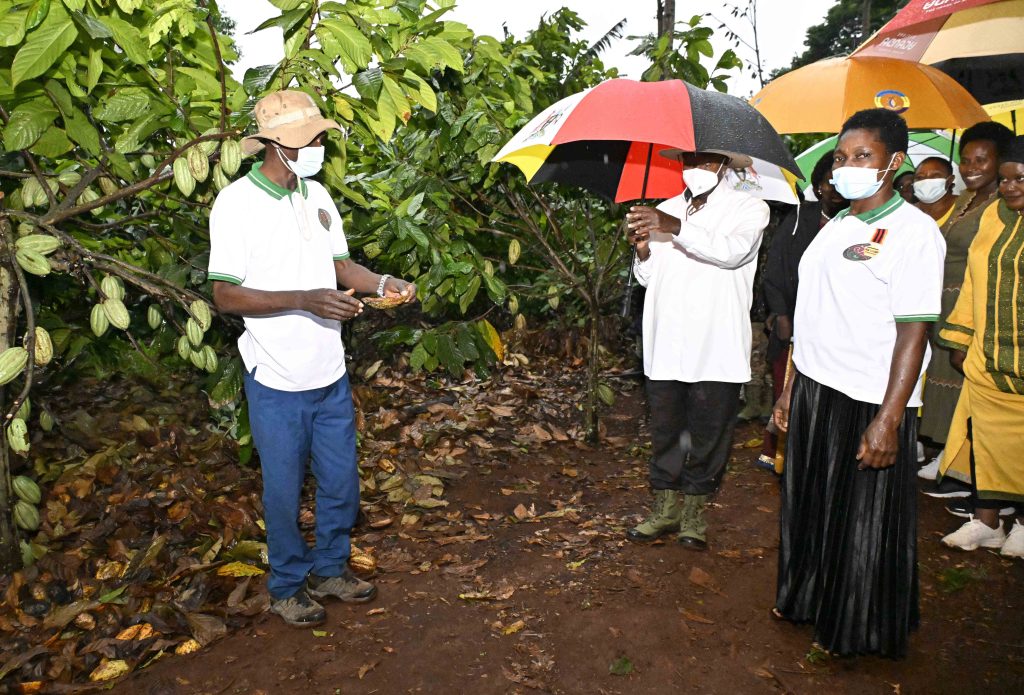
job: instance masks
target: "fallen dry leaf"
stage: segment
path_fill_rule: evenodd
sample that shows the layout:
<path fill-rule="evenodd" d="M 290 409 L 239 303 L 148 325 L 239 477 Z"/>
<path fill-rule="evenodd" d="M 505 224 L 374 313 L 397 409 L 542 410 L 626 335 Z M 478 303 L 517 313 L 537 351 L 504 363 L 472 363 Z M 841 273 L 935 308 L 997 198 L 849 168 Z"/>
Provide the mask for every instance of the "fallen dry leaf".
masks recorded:
<path fill-rule="evenodd" d="M 502 629 L 502 635 L 511 635 L 516 633 L 522 630 L 526 625 L 525 621 L 520 619 L 521 620 L 517 620 L 508 626 Z"/>
<path fill-rule="evenodd" d="M 710 625 L 714 624 L 716 622 L 705 617 L 683 609 L 680 612 L 686 620 L 693 622 Z"/>
<path fill-rule="evenodd" d="M 189 639 L 177 646 L 173 652 L 177 655 L 186 655 L 194 653 L 201 649 L 199 642 L 194 639 Z"/>
<path fill-rule="evenodd" d="M 118 659 L 116 660 L 103 660 L 97 668 L 90 673 L 89 679 L 94 682 L 102 682 L 118 678 L 130 672 L 131 668 L 126 661 Z"/>
<path fill-rule="evenodd" d="M 364 676 L 382 662 L 379 660 L 374 661 L 363 665 L 358 669 L 358 679 L 362 680 Z"/>
<path fill-rule="evenodd" d="M 218 576 L 237 577 L 259 576 L 265 574 L 264 570 L 244 562 L 235 561 L 222 566 L 218 568 L 217 572 Z"/>

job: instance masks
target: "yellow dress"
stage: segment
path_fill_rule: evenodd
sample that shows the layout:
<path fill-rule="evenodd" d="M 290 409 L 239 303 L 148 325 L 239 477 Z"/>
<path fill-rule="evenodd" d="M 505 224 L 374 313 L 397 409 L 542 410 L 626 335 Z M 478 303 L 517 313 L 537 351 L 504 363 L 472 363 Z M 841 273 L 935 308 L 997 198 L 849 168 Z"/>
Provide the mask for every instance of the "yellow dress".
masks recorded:
<path fill-rule="evenodd" d="M 984 209 L 977 235 L 969 249 L 966 275 L 957 303 L 940 331 L 939 342 L 952 349 L 966 350 L 963 387 L 954 413 L 939 473 L 971 483 L 971 453 L 973 448 L 976 487 L 980 498 L 1024 501 L 1024 218 L 1000 200 Z"/>

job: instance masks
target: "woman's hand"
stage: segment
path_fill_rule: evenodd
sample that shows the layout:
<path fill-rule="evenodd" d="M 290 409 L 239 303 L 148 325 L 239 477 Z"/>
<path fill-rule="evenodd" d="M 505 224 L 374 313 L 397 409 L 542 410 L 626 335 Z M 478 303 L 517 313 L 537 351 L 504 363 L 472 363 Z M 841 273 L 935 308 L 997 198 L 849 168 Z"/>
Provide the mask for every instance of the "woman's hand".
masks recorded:
<path fill-rule="evenodd" d="M 788 421 L 790 409 L 790 404 L 792 387 L 785 388 L 773 408 L 773 421 L 780 432 L 788 432 Z"/>
<path fill-rule="evenodd" d="M 417 289 L 415 285 L 399 278 L 389 277 L 386 281 L 383 289 L 385 297 L 392 298 L 403 297 L 406 304 L 416 301 L 417 297 Z"/>
<path fill-rule="evenodd" d="M 862 435 L 856 458 L 860 463 L 858 467 L 862 471 L 868 468 L 879 469 L 888 468 L 895 464 L 899 448 L 899 425 L 890 423 L 876 417 L 869 425 Z"/>
<path fill-rule="evenodd" d="M 963 376 L 963 365 L 967 355 L 966 351 L 958 350 L 952 350 L 949 357 L 950 365 Z"/>

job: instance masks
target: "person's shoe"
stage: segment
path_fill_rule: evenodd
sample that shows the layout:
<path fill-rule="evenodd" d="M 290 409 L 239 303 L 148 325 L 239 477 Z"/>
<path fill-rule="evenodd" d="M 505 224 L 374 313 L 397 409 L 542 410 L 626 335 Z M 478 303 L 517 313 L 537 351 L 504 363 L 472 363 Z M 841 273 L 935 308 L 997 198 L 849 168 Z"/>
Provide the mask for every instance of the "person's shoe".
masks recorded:
<path fill-rule="evenodd" d="M 626 532 L 627 539 L 636 542 L 647 542 L 655 540 L 661 536 L 679 529 L 680 519 L 680 510 L 678 496 L 678 492 L 674 490 L 655 490 L 651 513 L 645 520 Z"/>
<path fill-rule="evenodd" d="M 935 481 L 937 477 L 941 458 L 941 453 L 924 466 L 920 467 L 917 474 L 919 478 L 930 481 Z"/>
<path fill-rule="evenodd" d="M 1015 520 L 1012 527 L 1003 544 L 1000 552 L 1001 556 L 1010 557 L 1024 558 L 1024 527 L 1019 520 Z"/>
<path fill-rule="evenodd" d="M 945 506 L 945 510 L 952 515 L 962 518 L 969 518 L 974 515 L 975 507 L 973 501 L 969 498 L 957 499 L 949 503 Z M 999 509 L 999 516 L 1010 516 L 1016 513 L 1016 508 L 1012 506 Z"/>
<path fill-rule="evenodd" d="M 307 585 L 310 595 L 316 598 L 335 598 L 348 603 L 365 603 L 374 599 L 378 592 L 374 585 L 355 576 L 347 566 L 343 570 L 341 575 L 332 577 L 323 577 L 310 573 L 307 578 Z"/>
<path fill-rule="evenodd" d="M 325 608 L 311 598 L 306 588 L 300 588 L 294 595 L 281 599 L 272 599 L 270 611 L 280 616 L 286 624 L 295 627 L 314 627 L 323 623 L 326 618 Z"/>
<path fill-rule="evenodd" d="M 926 485 L 921 488 L 923 493 L 928 496 L 935 498 L 953 498 L 968 497 L 972 494 L 970 486 L 966 484 L 947 476 L 943 478 L 941 482 L 934 484 L 930 486 Z"/>
<path fill-rule="evenodd" d="M 680 528 L 676 541 L 688 549 L 703 551 L 707 548 L 706 536 L 707 524 L 705 517 L 705 509 L 709 495 L 685 495 L 683 499 Z"/>
<path fill-rule="evenodd" d="M 1004 543 L 1006 536 L 1001 523 L 994 529 L 972 515 L 969 521 L 956 531 L 942 538 L 942 543 L 948 547 L 957 548 L 968 551 L 973 551 L 980 547 L 996 549 L 1001 548 Z"/>
<path fill-rule="evenodd" d="M 755 462 L 756 466 L 765 470 L 775 473 L 775 459 L 765 454 L 761 454 Z"/>

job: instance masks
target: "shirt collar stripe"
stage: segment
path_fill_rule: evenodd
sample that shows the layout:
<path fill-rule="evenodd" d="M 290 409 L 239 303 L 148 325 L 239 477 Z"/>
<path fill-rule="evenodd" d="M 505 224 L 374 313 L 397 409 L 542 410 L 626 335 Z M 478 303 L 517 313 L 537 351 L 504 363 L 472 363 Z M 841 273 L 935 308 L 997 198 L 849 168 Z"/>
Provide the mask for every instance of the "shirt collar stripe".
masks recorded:
<path fill-rule="evenodd" d="M 275 199 L 279 200 L 291 195 L 294 191 L 287 189 L 276 184 L 263 174 L 261 170 L 262 162 L 252 167 L 246 177 L 251 181 L 259 188 Z M 298 185 L 298 189 L 304 198 L 308 196 L 308 188 L 303 180 L 299 178 Z"/>
<path fill-rule="evenodd" d="M 892 197 L 886 203 L 879 207 L 871 210 L 853 215 L 853 216 L 866 224 L 871 224 L 881 219 L 892 212 L 899 207 L 905 202 L 898 193 L 894 193 Z M 836 219 L 845 219 L 850 213 L 850 208 L 847 208 L 836 215 Z"/>

